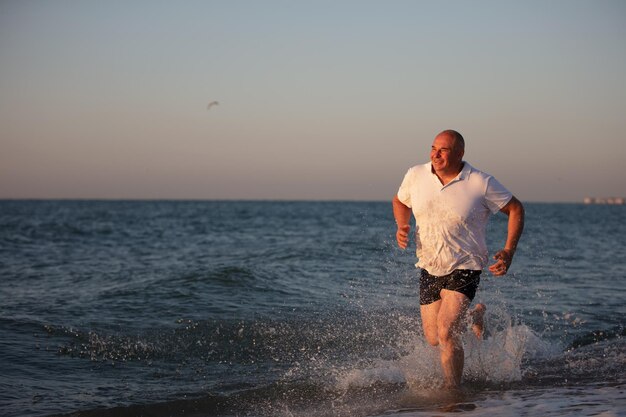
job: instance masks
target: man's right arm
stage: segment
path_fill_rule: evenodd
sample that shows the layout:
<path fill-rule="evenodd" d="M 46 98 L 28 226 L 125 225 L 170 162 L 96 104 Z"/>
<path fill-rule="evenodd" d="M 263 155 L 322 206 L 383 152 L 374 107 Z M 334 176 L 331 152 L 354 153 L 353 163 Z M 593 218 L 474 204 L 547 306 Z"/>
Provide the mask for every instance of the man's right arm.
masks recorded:
<path fill-rule="evenodd" d="M 393 208 L 393 212 L 397 227 L 396 237 L 398 245 L 401 249 L 406 249 L 409 241 L 409 238 L 411 209 L 400 201 L 397 195 L 395 195 L 392 202 Z"/>

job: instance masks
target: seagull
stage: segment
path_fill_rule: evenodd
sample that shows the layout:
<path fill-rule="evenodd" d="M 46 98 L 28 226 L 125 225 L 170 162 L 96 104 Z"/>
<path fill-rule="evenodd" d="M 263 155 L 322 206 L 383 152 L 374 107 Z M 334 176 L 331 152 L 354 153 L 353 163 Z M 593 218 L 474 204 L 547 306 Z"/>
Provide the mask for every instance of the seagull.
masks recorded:
<path fill-rule="evenodd" d="M 212 106 L 216 105 L 219 105 L 219 102 L 217 101 L 213 101 L 208 104 L 207 109 L 208 111 Z"/>

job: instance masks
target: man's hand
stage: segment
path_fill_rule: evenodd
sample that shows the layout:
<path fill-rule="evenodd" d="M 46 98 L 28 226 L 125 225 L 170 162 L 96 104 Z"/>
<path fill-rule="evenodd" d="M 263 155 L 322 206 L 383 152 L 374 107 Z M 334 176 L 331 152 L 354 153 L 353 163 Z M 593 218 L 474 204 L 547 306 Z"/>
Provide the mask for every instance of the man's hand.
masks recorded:
<path fill-rule="evenodd" d="M 525 214 L 523 205 L 514 195 L 511 199 L 500 211 L 508 216 L 507 239 L 505 244 L 505 248 L 497 252 L 493 258 L 497 261 L 489 267 L 490 272 L 495 276 L 501 276 L 506 274 L 511 264 L 516 248 L 524 227 L 524 218 Z"/>
<path fill-rule="evenodd" d="M 514 254 L 514 250 L 508 249 L 503 249 L 494 254 L 495 263 L 489 266 L 489 270 L 493 275 L 497 276 L 501 276 L 506 274 L 511 264 Z"/>
<path fill-rule="evenodd" d="M 396 235 L 398 246 L 403 249 L 406 249 L 407 246 L 409 241 L 409 237 L 410 225 L 398 226 Z"/>
<path fill-rule="evenodd" d="M 399 247 L 406 250 L 409 240 L 410 223 L 411 213 L 411 209 L 399 200 L 397 194 L 393 199 L 392 203 L 393 207 L 393 212 L 397 227 L 396 239 Z"/>

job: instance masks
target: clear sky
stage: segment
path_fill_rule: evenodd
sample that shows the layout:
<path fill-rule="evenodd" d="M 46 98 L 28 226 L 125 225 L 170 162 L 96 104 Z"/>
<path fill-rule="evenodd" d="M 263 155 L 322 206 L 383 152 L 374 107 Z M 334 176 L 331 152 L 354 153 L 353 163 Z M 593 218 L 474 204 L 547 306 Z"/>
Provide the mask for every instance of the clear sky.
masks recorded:
<path fill-rule="evenodd" d="M 433 136 L 447 128 L 459 130 L 467 140 L 466 161 L 493 175 L 524 201 L 581 201 L 584 196 L 626 196 L 626 1 L 501 1 L 233 1 L 45 0 L 35 1 L 0 1 L 0 198 L 350 199 L 390 200 L 409 166 L 427 161 Z M 220 104 L 207 109 L 207 103 L 216 100 Z"/>

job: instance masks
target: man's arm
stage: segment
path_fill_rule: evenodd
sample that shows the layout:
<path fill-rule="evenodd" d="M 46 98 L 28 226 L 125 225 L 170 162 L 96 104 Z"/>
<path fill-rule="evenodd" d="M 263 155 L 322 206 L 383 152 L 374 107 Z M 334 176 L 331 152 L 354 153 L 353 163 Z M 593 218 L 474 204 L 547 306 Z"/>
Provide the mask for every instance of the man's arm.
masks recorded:
<path fill-rule="evenodd" d="M 394 216 L 397 226 L 397 231 L 396 235 L 398 246 L 403 249 L 407 247 L 409 239 L 408 234 L 410 230 L 410 223 L 411 209 L 400 201 L 396 194 L 392 202 L 393 208 L 393 212 Z"/>
<path fill-rule="evenodd" d="M 508 216 L 508 227 L 506 243 L 504 248 L 496 253 L 494 259 L 497 261 L 489 267 L 490 272 L 496 276 L 501 276 L 506 274 L 510 266 L 520 238 L 523 233 L 525 212 L 522 203 L 514 196 L 500 211 Z"/>

